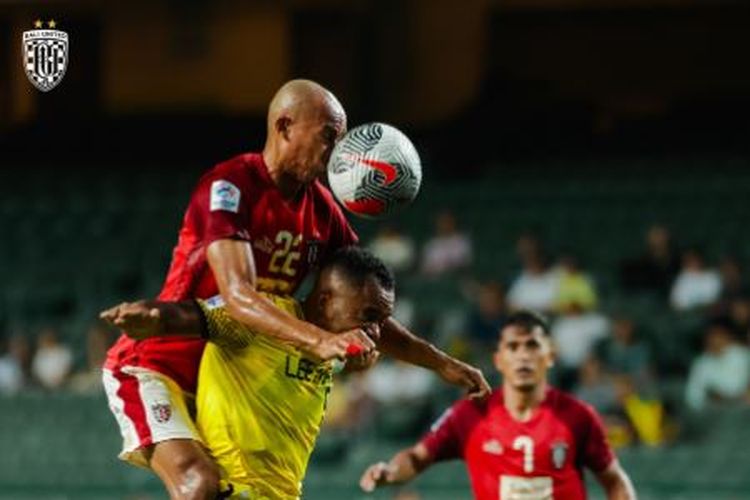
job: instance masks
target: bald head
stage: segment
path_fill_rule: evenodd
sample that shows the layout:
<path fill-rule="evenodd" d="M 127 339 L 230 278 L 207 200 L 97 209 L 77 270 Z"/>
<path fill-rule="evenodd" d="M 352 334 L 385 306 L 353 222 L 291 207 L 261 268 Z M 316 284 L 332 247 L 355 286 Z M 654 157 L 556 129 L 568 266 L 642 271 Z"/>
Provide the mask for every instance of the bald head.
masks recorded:
<path fill-rule="evenodd" d="M 267 120 L 267 139 L 264 151 L 264 158 L 274 181 L 284 191 L 297 192 L 302 185 L 310 183 L 325 172 L 325 168 L 336 141 L 346 132 L 346 114 L 341 104 L 333 94 L 322 86 L 310 80 L 298 79 L 285 83 L 276 93 L 270 102 Z"/>
<path fill-rule="evenodd" d="M 286 116 L 293 119 L 306 119 L 320 117 L 329 117 L 335 120 L 346 122 L 346 115 L 342 106 L 333 93 L 314 81 L 302 79 L 287 81 L 276 93 L 269 104 L 268 119 L 268 126 L 270 132 L 278 118 Z"/>

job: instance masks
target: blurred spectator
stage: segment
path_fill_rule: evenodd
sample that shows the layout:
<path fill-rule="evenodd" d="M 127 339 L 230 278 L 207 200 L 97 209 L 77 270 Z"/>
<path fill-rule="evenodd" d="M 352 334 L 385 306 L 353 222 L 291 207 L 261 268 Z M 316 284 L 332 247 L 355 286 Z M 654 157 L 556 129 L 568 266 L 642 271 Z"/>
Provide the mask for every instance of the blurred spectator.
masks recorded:
<path fill-rule="evenodd" d="M 652 355 L 649 346 L 644 342 L 639 340 L 636 336 L 635 324 L 628 318 L 621 317 L 614 319 L 612 326 L 612 336 L 601 342 L 596 349 L 599 356 L 609 372 L 618 375 L 627 375 L 644 386 L 650 376 Z"/>
<path fill-rule="evenodd" d="M 459 231 L 455 216 L 449 212 L 441 212 L 436 219 L 435 235 L 426 243 L 423 251 L 421 267 L 423 273 L 429 276 L 437 276 L 465 268 L 471 264 L 473 257 L 473 252 L 471 240 L 467 235 Z"/>
<path fill-rule="evenodd" d="M 381 361 L 368 372 L 365 384 L 368 395 L 380 405 L 397 405 L 406 403 L 410 404 L 425 400 L 430 396 L 433 383 L 433 376 L 429 371 L 404 362 L 388 360 Z"/>
<path fill-rule="evenodd" d="M 4 341 L 0 345 L 0 394 L 15 394 L 24 386 L 24 376 L 21 364 L 8 347 Z"/>
<path fill-rule="evenodd" d="M 24 332 L 15 332 L 10 338 L 8 342 L 8 355 L 15 360 L 18 367 L 20 367 L 23 384 L 25 387 L 31 379 L 32 350 L 28 338 L 28 334 Z"/>
<path fill-rule="evenodd" d="M 111 331 L 98 322 L 88 329 L 86 340 L 86 368 L 72 376 L 70 382 L 70 389 L 76 392 L 90 394 L 98 394 L 102 389 L 102 375 L 101 368 L 104 362 L 107 350 L 115 338 Z"/>
<path fill-rule="evenodd" d="M 324 429 L 347 434 L 357 432 L 370 422 L 370 416 L 374 414 L 372 402 L 366 391 L 366 375 L 362 372 L 356 372 L 344 377 L 337 378 L 336 382 L 328 398 L 325 416 L 323 423 Z"/>
<path fill-rule="evenodd" d="M 395 272 L 400 272 L 408 269 L 413 265 L 415 258 L 415 249 L 413 240 L 400 232 L 390 225 L 386 225 L 381 227 L 378 233 L 370 244 L 369 249 L 372 253 L 380 259 Z"/>
<path fill-rule="evenodd" d="M 691 365 L 686 390 L 686 402 L 691 409 L 698 410 L 705 408 L 709 400 L 740 400 L 746 394 L 750 380 L 750 352 L 747 347 L 739 344 L 734 336 L 735 332 L 731 321 L 727 318 L 716 318 L 709 323 L 706 331 L 704 351 Z"/>
<path fill-rule="evenodd" d="M 416 306 L 413 300 L 406 295 L 401 294 L 398 298 L 398 301 L 396 302 L 392 316 L 408 329 L 413 329 L 417 315 L 416 312 Z"/>
<path fill-rule="evenodd" d="M 567 308 L 552 324 L 551 331 L 555 344 L 560 376 L 560 385 L 565 389 L 569 388 L 576 377 L 576 373 L 587 358 L 592 354 L 595 344 L 608 336 L 610 327 L 608 318 L 595 311 L 586 311 L 576 303 L 572 303 Z"/>
<path fill-rule="evenodd" d="M 51 328 L 45 328 L 40 334 L 37 341 L 37 349 L 32 362 L 32 374 L 38 383 L 43 387 L 49 389 L 55 389 L 60 387 L 66 382 L 71 371 L 73 360 L 73 356 L 69 347 L 60 343 L 57 337 L 57 332 Z"/>
<path fill-rule="evenodd" d="M 560 282 L 560 273 L 548 267 L 539 245 L 526 234 L 519 239 L 517 248 L 523 268 L 520 274 L 511 285 L 508 294 L 508 301 L 511 309 L 530 309 L 542 312 L 547 312 L 552 310 L 558 295 Z"/>
<path fill-rule="evenodd" d="M 584 361 L 580 369 L 579 382 L 575 390 L 576 395 L 593 406 L 601 413 L 607 427 L 609 436 L 615 446 L 631 444 L 635 439 L 647 445 L 658 445 L 663 441 L 664 409 L 662 403 L 656 399 L 648 399 L 639 395 L 630 377 L 625 375 L 614 375 L 606 372 L 603 361 L 592 355 Z"/>
<path fill-rule="evenodd" d="M 603 415 L 607 415 L 618 412 L 619 408 L 617 387 L 614 379 L 607 374 L 603 369 L 601 361 L 594 356 L 588 356 L 581 364 L 579 369 L 578 382 L 575 387 L 574 392 L 577 397 L 590 404 Z"/>
<path fill-rule="evenodd" d="M 677 310 L 686 310 L 709 305 L 715 303 L 719 298 L 722 287 L 720 274 L 716 270 L 706 268 L 704 257 L 697 249 L 688 249 L 683 255 L 682 268 L 675 281 L 671 293 L 671 306 Z"/>
<path fill-rule="evenodd" d="M 575 257 L 568 254 L 560 258 L 559 274 L 560 272 L 556 303 L 556 309 L 559 311 L 566 309 L 571 303 L 575 303 L 585 310 L 590 310 L 595 308 L 597 304 L 597 296 L 595 288 L 591 280 L 586 274 L 582 272 Z"/>
<path fill-rule="evenodd" d="M 645 251 L 641 256 L 626 260 L 620 265 L 620 281 L 625 290 L 636 291 L 649 291 L 656 292 L 666 297 L 668 294 L 673 281 L 679 270 L 680 264 L 679 255 L 672 241 L 671 235 L 668 229 L 660 225 L 654 225 L 647 230 L 645 241 Z"/>
<path fill-rule="evenodd" d="M 750 341 L 750 298 L 744 297 L 737 297 L 729 304 L 728 313 L 735 327 L 735 330 L 744 338 Z"/>
<path fill-rule="evenodd" d="M 749 291 L 744 279 L 742 269 L 737 259 L 725 256 L 721 261 L 719 268 L 721 280 L 721 299 L 724 301 L 732 301 L 735 299 L 748 296 Z"/>
<path fill-rule="evenodd" d="M 544 254 L 540 240 L 533 232 L 524 232 L 520 234 L 516 243 L 516 254 L 519 260 L 520 267 L 523 267 L 529 258 Z"/>
<path fill-rule="evenodd" d="M 630 376 L 615 376 L 616 389 L 619 406 L 624 414 L 631 430 L 630 434 L 644 444 L 651 446 L 657 446 L 663 443 L 665 436 L 666 424 L 664 404 L 658 398 L 646 398 L 639 394 Z"/>
<path fill-rule="evenodd" d="M 403 439 L 411 436 L 421 428 L 431 417 L 431 397 L 433 393 L 433 376 L 431 372 L 413 365 L 398 361 L 382 360 L 366 374 L 366 390 L 368 395 L 376 404 L 376 417 L 375 422 L 378 434 L 385 438 L 398 439 Z"/>
<path fill-rule="evenodd" d="M 468 331 L 471 342 L 481 349 L 491 346 L 494 348 L 498 340 L 498 334 L 506 318 L 505 296 L 502 288 L 497 282 L 486 282 L 479 285 L 476 294 L 476 305 L 469 315 L 468 326 Z"/>

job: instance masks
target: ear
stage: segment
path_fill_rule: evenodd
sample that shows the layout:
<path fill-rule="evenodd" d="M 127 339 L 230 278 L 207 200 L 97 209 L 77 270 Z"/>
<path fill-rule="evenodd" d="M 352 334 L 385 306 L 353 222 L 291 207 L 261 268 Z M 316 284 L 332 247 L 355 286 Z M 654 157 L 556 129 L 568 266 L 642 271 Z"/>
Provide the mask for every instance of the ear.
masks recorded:
<path fill-rule="evenodd" d="M 501 365 L 501 358 L 499 345 L 493 354 L 493 363 L 498 372 L 502 372 Z"/>
<path fill-rule="evenodd" d="M 325 311 L 325 309 L 332 296 L 331 290 L 326 289 L 324 290 L 320 290 L 316 297 L 317 307 L 319 311 Z"/>
<path fill-rule="evenodd" d="M 290 129 L 292 122 L 291 118 L 283 115 L 276 119 L 275 125 L 275 129 L 284 139 L 284 140 L 288 141 L 290 137 Z"/>
<path fill-rule="evenodd" d="M 549 346 L 548 348 L 549 350 L 547 357 L 547 363 L 546 363 L 548 368 L 552 368 L 555 364 L 557 352 L 555 343 L 551 339 L 547 339 Z"/>

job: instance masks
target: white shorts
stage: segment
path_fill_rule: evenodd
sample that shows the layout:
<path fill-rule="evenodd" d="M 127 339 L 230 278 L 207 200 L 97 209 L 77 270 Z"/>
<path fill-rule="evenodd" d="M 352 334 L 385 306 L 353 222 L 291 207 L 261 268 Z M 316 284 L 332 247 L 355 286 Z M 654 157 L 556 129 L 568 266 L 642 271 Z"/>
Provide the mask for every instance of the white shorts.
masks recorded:
<path fill-rule="evenodd" d="M 103 369 L 103 383 L 108 400 L 110 409 L 116 418 L 123 440 L 123 448 L 118 458 L 138 466 L 149 468 L 146 448 L 154 444 L 171 439 L 191 439 L 202 443 L 188 407 L 193 405 L 193 397 L 182 390 L 176 382 L 169 377 L 155 371 L 140 367 L 126 366 L 118 370 Z"/>

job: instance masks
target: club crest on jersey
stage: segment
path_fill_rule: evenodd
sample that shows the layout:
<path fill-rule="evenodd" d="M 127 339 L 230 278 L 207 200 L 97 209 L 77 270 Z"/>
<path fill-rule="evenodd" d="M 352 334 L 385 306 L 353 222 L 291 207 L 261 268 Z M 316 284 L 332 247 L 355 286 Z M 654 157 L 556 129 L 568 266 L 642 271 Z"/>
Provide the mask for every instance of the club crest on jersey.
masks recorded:
<path fill-rule="evenodd" d="M 23 60 L 25 72 L 31 84 L 43 92 L 48 92 L 57 86 L 64 76 L 68 66 L 69 50 L 69 38 L 66 32 L 55 29 L 57 25 L 56 20 L 52 19 L 46 23 L 49 29 L 44 29 L 44 23 L 40 20 L 35 21 L 34 25 L 35 29 L 22 32 Z"/>
<path fill-rule="evenodd" d="M 568 444 L 564 442 L 557 442 L 552 445 L 551 449 L 552 461 L 555 468 L 559 470 L 564 466 L 567 455 L 568 448 Z"/>
<path fill-rule="evenodd" d="M 155 420 L 159 423 L 165 423 L 170 420 L 172 414 L 171 405 L 168 403 L 157 403 L 151 405 L 151 409 Z"/>
<path fill-rule="evenodd" d="M 211 185 L 210 211 L 222 210 L 232 212 L 238 214 L 240 202 L 240 191 L 238 187 L 229 181 L 223 180 L 216 180 Z"/>

